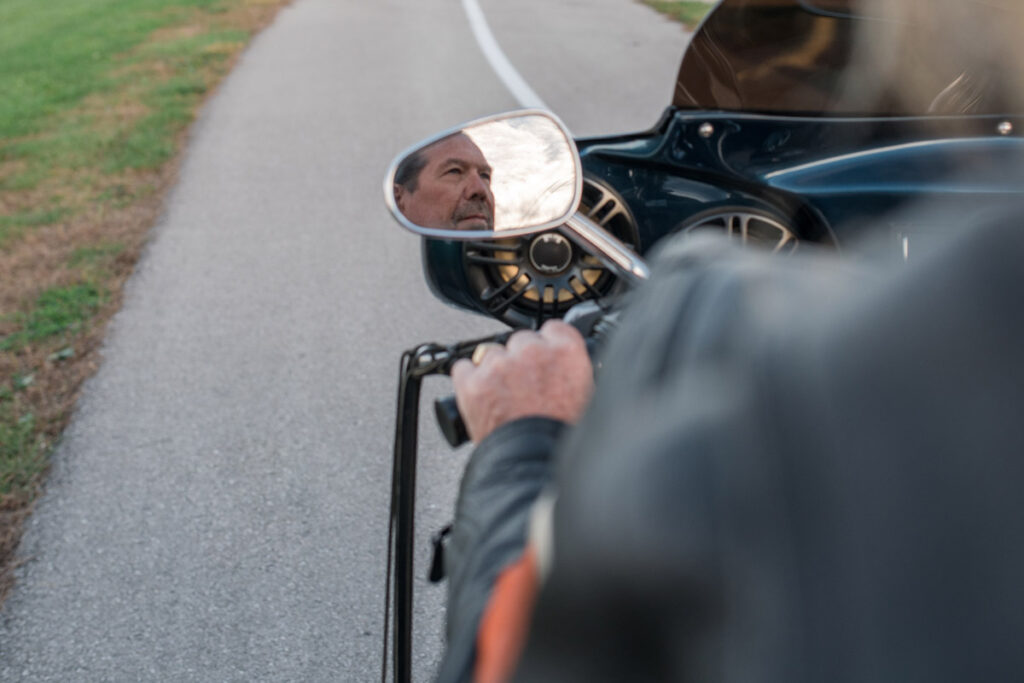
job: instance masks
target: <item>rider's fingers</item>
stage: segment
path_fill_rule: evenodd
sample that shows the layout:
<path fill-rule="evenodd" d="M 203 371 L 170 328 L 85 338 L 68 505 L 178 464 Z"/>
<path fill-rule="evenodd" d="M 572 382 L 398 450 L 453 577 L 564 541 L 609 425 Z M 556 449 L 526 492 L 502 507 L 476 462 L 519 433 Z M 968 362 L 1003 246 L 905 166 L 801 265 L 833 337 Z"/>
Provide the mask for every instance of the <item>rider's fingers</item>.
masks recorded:
<path fill-rule="evenodd" d="M 470 375 L 474 372 L 475 368 L 472 362 L 467 359 L 460 359 L 453 364 L 449 373 L 454 385 L 457 389 L 465 385 Z"/>
<path fill-rule="evenodd" d="M 539 342 L 541 338 L 537 332 L 529 330 L 519 330 L 510 335 L 505 345 L 509 353 L 516 354 L 520 354 L 526 348 Z"/>
<path fill-rule="evenodd" d="M 560 320 L 553 319 L 544 323 L 539 332 L 540 337 L 549 343 L 559 346 L 569 346 L 585 348 L 585 341 L 579 331 L 574 327 Z"/>

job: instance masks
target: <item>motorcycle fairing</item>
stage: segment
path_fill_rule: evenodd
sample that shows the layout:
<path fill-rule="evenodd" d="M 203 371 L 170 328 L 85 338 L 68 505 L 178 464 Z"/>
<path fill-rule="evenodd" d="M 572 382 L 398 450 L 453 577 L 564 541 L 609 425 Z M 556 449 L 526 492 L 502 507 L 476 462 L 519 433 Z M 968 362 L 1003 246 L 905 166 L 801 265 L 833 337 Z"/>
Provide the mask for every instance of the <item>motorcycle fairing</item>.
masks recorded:
<path fill-rule="evenodd" d="M 801 118 L 674 110 L 663 130 L 631 139 L 579 141 L 585 171 L 618 189 L 637 219 L 642 251 L 649 249 L 658 239 L 683 227 L 691 216 L 719 206 L 744 206 L 769 212 L 789 221 L 805 240 L 840 244 L 870 229 L 885 228 L 876 220 L 902 206 L 925 203 L 944 206 L 942 213 L 948 223 L 965 225 L 968 217 L 994 202 L 1024 192 L 1021 162 L 1024 157 L 1024 140 L 995 133 L 998 126 L 1007 123 L 1020 130 L 1024 117 Z M 702 125 L 714 129 L 708 138 L 700 134 Z"/>

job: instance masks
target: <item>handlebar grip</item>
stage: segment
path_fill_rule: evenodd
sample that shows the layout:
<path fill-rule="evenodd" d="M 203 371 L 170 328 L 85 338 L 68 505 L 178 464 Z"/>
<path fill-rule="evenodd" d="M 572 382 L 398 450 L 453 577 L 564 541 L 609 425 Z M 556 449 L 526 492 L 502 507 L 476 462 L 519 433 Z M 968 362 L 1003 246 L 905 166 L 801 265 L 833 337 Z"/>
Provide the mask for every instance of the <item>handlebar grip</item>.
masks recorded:
<path fill-rule="evenodd" d="M 454 449 L 469 441 L 469 436 L 453 395 L 434 400 L 435 415 L 441 431 L 448 442 Z"/>

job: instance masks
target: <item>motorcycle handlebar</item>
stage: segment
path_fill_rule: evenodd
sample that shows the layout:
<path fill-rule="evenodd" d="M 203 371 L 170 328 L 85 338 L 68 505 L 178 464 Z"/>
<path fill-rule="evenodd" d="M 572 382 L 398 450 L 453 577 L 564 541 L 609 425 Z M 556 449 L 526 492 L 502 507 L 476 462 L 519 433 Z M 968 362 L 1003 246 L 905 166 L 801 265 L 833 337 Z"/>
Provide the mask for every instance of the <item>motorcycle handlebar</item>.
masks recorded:
<path fill-rule="evenodd" d="M 454 449 L 469 441 L 468 433 L 462 417 L 458 409 L 454 394 L 434 400 L 435 415 L 439 428 L 447 441 Z"/>
<path fill-rule="evenodd" d="M 617 324 L 617 312 L 610 312 L 597 301 L 589 301 L 573 307 L 566 316 L 564 321 L 576 327 L 586 339 L 588 351 L 592 359 L 604 338 Z M 435 416 L 439 427 L 446 440 L 454 449 L 469 441 L 469 436 L 463 419 L 458 409 L 454 394 L 434 400 Z"/>

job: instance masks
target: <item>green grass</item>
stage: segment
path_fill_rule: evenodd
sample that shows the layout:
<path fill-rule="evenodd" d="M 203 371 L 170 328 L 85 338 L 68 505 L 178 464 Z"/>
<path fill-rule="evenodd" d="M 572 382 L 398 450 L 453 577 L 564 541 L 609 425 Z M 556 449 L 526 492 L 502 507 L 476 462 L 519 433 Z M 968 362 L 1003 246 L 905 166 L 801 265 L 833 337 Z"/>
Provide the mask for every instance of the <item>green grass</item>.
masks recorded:
<path fill-rule="evenodd" d="M 34 381 L 34 374 L 17 374 L 0 382 L 0 501 L 11 495 L 23 498 L 40 475 L 45 466 L 47 450 L 45 439 L 38 429 L 35 417 L 19 397 Z M 0 351 L 16 351 L 27 344 L 61 336 L 66 340 L 85 325 L 106 297 L 95 285 L 83 283 L 69 287 L 51 289 L 42 293 L 29 313 L 25 314 L 22 329 L 0 340 Z M 64 360 L 74 356 L 73 347 L 68 346 L 53 354 L 53 360 Z"/>
<path fill-rule="evenodd" d="M 34 415 L 30 413 L 19 414 L 14 388 L 5 388 L 0 391 L 0 498 L 25 491 L 34 482 L 45 465 L 45 446 L 37 434 Z"/>
<path fill-rule="evenodd" d="M 667 0 L 642 0 L 648 5 L 655 9 L 684 24 L 690 29 L 694 29 L 709 11 L 713 8 L 712 4 L 701 2 L 683 0 L 679 1 Z"/>
<path fill-rule="evenodd" d="M 98 166 L 107 174 L 129 169 L 156 169 L 175 153 L 175 137 L 190 123 L 195 105 L 208 89 L 209 66 L 224 62 L 231 52 L 222 48 L 246 43 L 249 36 L 245 31 L 215 31 L 154 44 L 145 43 L 154 30 L 179 23 L 187 10 L 198 8 L 217 13 L 225 9 L 215 0 L 0 0 L 0 127 L 0 161 L 23 161 L 21 170 L 0 177 L 0 189 L 18 190 L 31 189 L 58 169 L 75 169 Z M 123 130 L 89 116 L 72 114 L 87 96 L 101 96 L 128 91 L 151 112 Z M 159 63 L 168 80 L 142 75 L 146 64 Z"/>
<path fill-rule="evenodd" d="M 72 253 L 69 259 L 69 264 L 72 268 L 91 267 L 95 267 L 104 265 L 124 251 L 124 245 L 120 243 L 109 243 L 89 247 L 85 247 L 77 249 Z"/>
<path fill-rule="evenodd" d="M 15 238 L 21 234 L 25 228 L 55 223 L 68 214 L 67 209 L 57 206 L 47 208 L 21 211 L 6 215 L 0 215 L 0 248 L 7 240 Z"/>
<path fill-rule="evenodd" d="M 177 75 L 167 80 L 147 82 L 140 98 L 152 113 L 144 117 L 131 129 L 118 136 L 107 145 L 103 169 L 107 172 L 115 172 L 127 169 L 149 169 L 158 167 L 169 159 L 176 151 L 175 138 L 192 120 L 194 107 L 208 90 L 207 67 L 216 67 L 225 61 L 230 52 L 222 47 L 242 45 L 250 38 L 244 31 L 222 31 L 151 45 L 140 51 L 137 62 L 156 59 L 172 68 Z"/>
<path fill-rule="evenodd" d="M 80 330 L 101 305 L 104 299 L 103 293 L 92 283 L 81 283 L 68 287 L 48 289 L 41 294 L 29 312 L 20 314 L 20 329 L 0 340 L 0 351 L 15 351 L 27 345 L 59 336 L 66 336 Z"/>
<path fill-rule="evenodd" d="M 5 94 L 0 100 L 0 138 L 12 138 L 35 133 L 45 118 L 72 106 L 87 94 L 110 88 L 110 72 L 118 57 L 144 41 L 152 31 L 176 21 L 175 9 L 191 7 L 209 7 L 217 4 L 216 0 L 44 0 L 3 0 L 0 4 L 0 91 Z"/>

